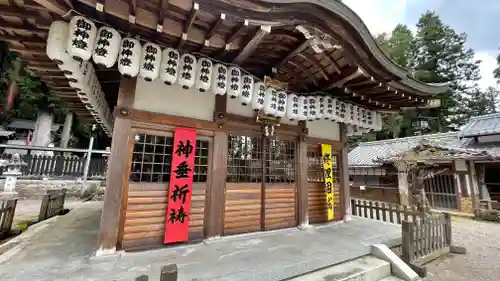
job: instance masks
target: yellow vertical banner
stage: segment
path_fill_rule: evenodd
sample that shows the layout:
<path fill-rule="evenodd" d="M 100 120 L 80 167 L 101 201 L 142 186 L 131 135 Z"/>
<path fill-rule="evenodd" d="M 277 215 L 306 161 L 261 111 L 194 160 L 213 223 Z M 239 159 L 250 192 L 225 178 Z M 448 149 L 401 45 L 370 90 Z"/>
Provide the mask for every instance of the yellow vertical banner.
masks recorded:
<path fill-rule="evenodd" d="M 321 144 L 323 171 L 325 187 L 326 200 L 327 204 L 328 220 L 333 220 L 334 216 L 334 183 L 333 172 L 332 153 L 332 149 L 330 144 Z"/>

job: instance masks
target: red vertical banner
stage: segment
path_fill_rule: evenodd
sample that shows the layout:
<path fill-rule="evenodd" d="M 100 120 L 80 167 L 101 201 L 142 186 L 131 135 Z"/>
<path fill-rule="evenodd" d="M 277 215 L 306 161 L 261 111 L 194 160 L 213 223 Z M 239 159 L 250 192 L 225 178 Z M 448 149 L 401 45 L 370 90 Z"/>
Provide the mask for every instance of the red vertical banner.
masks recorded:
<path fill-rule="evenodd" d="M 189 228 L 190 214 L 190 208 L 192 196 L 192 189 L 194 170 L 196 142 L 196 130 L 187 128 L 176 128 L 174 131 L 174 141 L 172 158 L 169 190 L 168 195 L 168 203 L 166 213 L 164 244 L 187 241 Z"/>

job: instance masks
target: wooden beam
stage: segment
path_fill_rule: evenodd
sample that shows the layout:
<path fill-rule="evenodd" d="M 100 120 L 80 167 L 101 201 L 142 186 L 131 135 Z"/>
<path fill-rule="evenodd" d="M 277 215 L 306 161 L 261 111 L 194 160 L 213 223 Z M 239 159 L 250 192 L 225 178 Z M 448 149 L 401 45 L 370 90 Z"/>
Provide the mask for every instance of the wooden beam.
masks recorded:
<path fill-rule="evenodd" d="M 343 87 L 345 83 L 364 74 L 364 71 L 360 68 L 358 67 L 354 72 L 332 83 L 323 90 L 325 90 L 337 87 Z"/>
<path fill-rule="evenodd" d="M 157 32 L 163 32 L 163 27 L 164 19 L 166 18 L 168 7 L 170 0 L 160 0 L 158 3 L 157 24 Z"/>
<path fill-rule="evenodd" d="M 106 183 L 106 192 L 104 197 L 104 201 L 98 238 L 98 247 L 96 255 L 110 253 L 115 252 L 117 245 L 122 241 L 118 241 L 120 229 L 124 223 L 125 208 L 123 198 L 123 187 L 128 181 L 126 177 L 126 173 L 128 158 L 128 153 L 122 153 L 128 148 L 130 135 L 131 120 L 123 118 L 117 117 L 114 124 L 113 134 Z M 133 106 L 136 84 L 136 78 L 127 78 L 123 77 L 121 82 L 118 97 L 117 106 Z"/>
<path fill-rule="evenodd" d="M 339 123 L 340 139 L 343 145 L 343 146 L 339 154 L 340 172 L 340 184 L 341 206 L 341 211 L 343 220 L 347 221 L 351 220 L 352 212 L 351 205 L 349 177 L 348 168 L 348 157 L 347 134 L 347 125 L 343 123 Z"/>
<path fill-rule="evenodd" d="M 297 162 L 296 163 L 296 167 L 299 167 L 297 174 L 297 192 L 298 214 L 298 227 L 304 227 L 309 224 L 308 203 L 308 166 L 306 163 L 308 162 L 307 153 L 308 148 L 307 137 L 308 133 L 307 132 L 306 123 L 300 120 L 299 125 L 303 130 L 299 137 Z"/>
<path fill-rule="evenodd" d="M 312 39 L 313 38 L 311 38 L 304 41 L 296 48 L 286 56 L 278 63 L 275 66 L 276 69 L 278 69 L 289 61 L 298 54 L 304 50 L 308 47 Z"/>
<path fill-rule="evenodd" d="M 49 11 L 54 13 L 64 18 L 68 18 L 70 15 L 70 8 L 66 5 L 62 3 L 58 0 L 32 0 L 35 2 L 49 10 Z"/>
<path fill-rule="evenodd" d="M 137 8 L 137 0 L 128 0 L 129 14 L 129 15 L 133 15 L 131 16 L 135 17 Z"/>
<path fill-rule="evenodd" d="M 183 33 L 177 45 L 177 49 L 180 50 L 181 50 L 188 37 L 188 34 L 187 33 Z"/>
<path fill-rule="evenodd" d="M 22 19 L 35 19 L 40 18 L 40 15 L 36 12 L 34 12 L 25 8 L 12 7 L 8 6 L 7 7 L 3 6 L 0 10 L 0 15 L 3 16 L 18 17 Z"/>
<path fill-rule="evenodd" d="M 370 78 L 370 79 L 363 81 L 355 83 L 354 83 L 347 85 L 351 88 L 358 87 L 368 85 L 373 83 L 377 83 L 376 82 L 372 75 Z"/>
<path fill-rule="evenodd" d="M 183 28 L 183 32 L 186 33 L 187 33 L 194 22 L 196 18 L 196 16 L 199 10 L 199 4 L 196 2 L 194 2 L 188 19 L 185 24 Z"/>
<path fill-rule="evenodd" d="M 271 30 L 271 26 L 261 26 L 256 32 L 251 39 L 239 53 L 233 61 L 233 63 L 238 64 L 242 64 L 252 53 L 258 46 L 261 41 L 269 34 Z"/>
<path fill-rule="evenodd" d="M 36 36 L 30 36 L 30 37 L 15 35 L 0 35 L 0 41 L 5 41 L 13 43 L 18 43 L 25 44 L 23 43 L 32 44 L 46 44 L 46 40 L 40 37 Z"/>
<path fill-rule="evenodd" d="M 245 31 L 249 24 L 248 20 L 245 20 L 239 27 L 234 30 L 233 31 L 229 38 L 226 41 L 226 49 L 228 48 L 227 46 L 231 44 L 241 33 Z"/>
<path fill-rule="evenodd" d="M 217 30 L 223 22 L 225 20 L 226 16 L 224 13 L 221 13 L 220 16 L 217 21 L 213 24 L 209 30 L 205 35 L 205 41 L 210 40 L 212 36 L 216 33 Z"/>
<path fill-rule="evenodd" d="M 317 87 L 318 85 L 317 81 L 315 80 L 314 76 L 310 70 L 305 70 L 292 61 L 287 61 L 286 63 L 291 65 L 295 67 L 299 72 L 300 73 L 304 72 L 308 72 L 311 74 L 309 75 L 308 76 L 310 81 Z"/>
<path fill-rule="evenodd" d="M 9 50 L 15 52 L 17 52 L 21 54 L 36 55 L 42 55 L 46 56 L 46 54 L 45 50 L 39 49 L 29 49 L 25 48 L 9 47 Z"/>
<path fill-rule="evenodd" d="M 296 55 L 300 57 L 311 64 L 316 68 L 317 68 L 319 72 L 323 77 L 324 80 L 328 81 L 329 79 L 328 75 L 327 75 L 323 69 L 323 68 L 315 59 L 311 59 L 307 57 L 307 56 L 302 53 L 299 53 Z"/>

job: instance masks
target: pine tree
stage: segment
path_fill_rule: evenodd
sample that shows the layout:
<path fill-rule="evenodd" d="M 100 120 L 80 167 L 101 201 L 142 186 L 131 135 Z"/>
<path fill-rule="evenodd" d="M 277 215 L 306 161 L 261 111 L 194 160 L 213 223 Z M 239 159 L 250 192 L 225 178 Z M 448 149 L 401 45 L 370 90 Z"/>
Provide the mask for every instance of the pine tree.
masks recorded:
<path fill-rule="evenodd" d="M 446 128 L 457 129 L 467 121 L 468 117 L 472 115 L 469 105 L 473 102 L 473 98 L 478 90 L 477 82 L 480 78 L 479 71 L 479 67 L 480 61 L 474 61 L 474 51 L 465 47 L 467 36 L 463 33 L 459 34 L 450 27 L 442 22 L 438 15 L 432 12 L 426 12 L 421 16 L 417 25 L 417 31 L 413 45 L 413 52 L 409 66 L 413 69 L 413 75 L 419 80 L 428 83 L 448 83 L 450 90 L 437 96 L 441 100 L 442 106 L 439 110 L 428 110 L 423 112 L 424 115 L 437 117 L 438 123 L 433 125 L 432 130 L 443 132 Z"/>

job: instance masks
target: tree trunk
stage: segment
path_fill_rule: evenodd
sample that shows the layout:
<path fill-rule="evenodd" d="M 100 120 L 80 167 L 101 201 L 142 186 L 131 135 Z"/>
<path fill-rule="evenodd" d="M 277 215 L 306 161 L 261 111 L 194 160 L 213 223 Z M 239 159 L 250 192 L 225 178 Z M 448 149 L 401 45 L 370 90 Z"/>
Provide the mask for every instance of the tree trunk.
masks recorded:
<path fill-rule="evenodd" d="M 71 112 L 67 114 L 65 120 L 62 133 L 60 147 L 63 148 L 67 148 L 71 135 L 71 129 L 73 121 L 73 113 Z"/>

